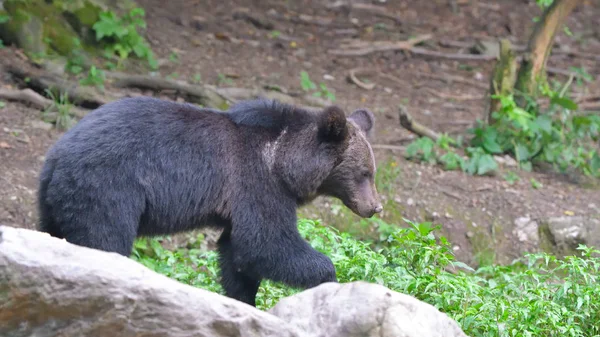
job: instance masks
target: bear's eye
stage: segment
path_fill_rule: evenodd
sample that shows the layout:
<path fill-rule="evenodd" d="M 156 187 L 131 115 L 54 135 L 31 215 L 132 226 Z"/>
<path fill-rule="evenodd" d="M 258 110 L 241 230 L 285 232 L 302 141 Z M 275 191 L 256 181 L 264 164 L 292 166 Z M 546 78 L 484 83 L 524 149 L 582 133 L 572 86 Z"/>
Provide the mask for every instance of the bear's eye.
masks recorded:
<path fill-rule="evenodd" d="M 371 174 L 370 172 L 366 171 L 365 170 L 362 174 L 362 177 L 366 178 L 370 178 Z"/>

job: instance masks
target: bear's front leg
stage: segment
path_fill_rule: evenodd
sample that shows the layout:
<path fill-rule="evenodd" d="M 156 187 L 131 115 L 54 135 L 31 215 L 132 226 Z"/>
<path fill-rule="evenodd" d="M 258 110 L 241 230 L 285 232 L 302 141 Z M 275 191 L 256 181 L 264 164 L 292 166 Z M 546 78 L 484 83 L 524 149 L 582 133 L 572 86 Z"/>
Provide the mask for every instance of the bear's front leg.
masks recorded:
<path fill-rule="evenodd" d="M 231 228 L 229 227 L 224 230 L 217 243 L 219 254 L 219 262 L 221 278 L 221 284 L 225 292 L 226 296 L 248 304 L 252 306 L 256 306 L 255 301 L 256 296 L 260 283 L 260 279 L 253 278 L 243 272 L 241 268 L 235 265 L 234 260 L 235 255 L 230 236 Z"/>
<path fill-rule="evenodd" d="M 311 288 L 326 282 L 337 282 L 335 267 L 328 257 L 312 248 L 300 235 L 297 229 L 295 210 L 286 214 L 280 208 L 280 212 L 275 215 L 271 214 L 267 222 L 266 217 L 256 216 L 262 221 L 256 222 L 255 218 L 245 217 L 237 221 L 233 218 L 229 253 L 233 252 L 233 259 L 236 270 L 241 270 L 245 276 L 255 280 L 268 279 L 276 282 L 280 282 L 290 286 L 302 288 Z"/>

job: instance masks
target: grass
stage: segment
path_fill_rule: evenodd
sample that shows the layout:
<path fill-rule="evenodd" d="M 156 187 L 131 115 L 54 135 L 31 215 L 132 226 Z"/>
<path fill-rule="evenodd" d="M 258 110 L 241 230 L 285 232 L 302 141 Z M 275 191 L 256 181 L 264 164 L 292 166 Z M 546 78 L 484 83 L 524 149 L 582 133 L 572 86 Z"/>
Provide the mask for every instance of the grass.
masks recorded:
<path fill-rule="evenodd" d="M 299 232 L 313 247 L 329 256 L 335 264 L 340 282 L 364 281 L 381 284 L 395 291 L 411 295 L 438 308 L 457 321 L 464 331 L 471 336 L 600 336 L 600 300 L 597 296 L 600 290 L 597 277 L 600 267 L 600 251 L 583 246 L 579 247 L 577 256 L 569 256 L 562 260 L 548 254 L 528 254 L 506 266 L 492 265 L 474 270 L 456 260 L 447 239 L 436 235 L 438 228 L 427 222 L 417 223 L 405 220 L 409 227 L 393 230 L 382 248 L 374 250 L 367 243 L 356 240 L 350 235 L 322 225 L 317 221 L 303 219 L 299 221 Z M 198 238 L 184 248 L 173 251 L 164 250 L 157 239 L 141 239 L 137 241 L 132 258 L 154 270 L 186 284 L 221 293 L 222 289 L 218 283 L 217 253 L 198 249 L 202 239 Z M 257 296 L 257 307 L 262 310 L 268 310 L 282 298 L 301 291 L 269 281 L 263 281 Z"/>

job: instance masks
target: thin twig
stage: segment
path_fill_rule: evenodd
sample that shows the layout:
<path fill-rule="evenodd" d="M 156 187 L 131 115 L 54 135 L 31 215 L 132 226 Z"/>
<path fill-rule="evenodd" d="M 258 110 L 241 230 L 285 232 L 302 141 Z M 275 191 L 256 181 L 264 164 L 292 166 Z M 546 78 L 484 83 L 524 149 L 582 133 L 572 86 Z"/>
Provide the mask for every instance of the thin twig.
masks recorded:
<path fill-rule="evenodd" d="M 440 98 L 447 99 L 462 101 L 479 100 L 487 98 L 487 96 L 483 95 L 461 95 L 447 94 L 431 88 L 424 88 L 431 94 Z"/>
<path fill-rule="evenodd" d="M 444 74 L 442 75 L 432 73 L 418 72 L 412 72 L 414 75 L 426 77 L 431 79 L 435 79 L 443 81 L 447 83 L 453 82 L 466 84 L 487 90 L 489 89 L 488 85 L 483 83 L 461 77 L 460 76 Z"/>
<path fill-rule="evenodd" d="M 395 151 L 403 151 L 407 148 L 403 146 L 392 145 L 384 144 L 373 144 L 370 146 L 374 149 L 383 149 Z"/>
<path fill-rule="evenodd" d="M 399 50 L 411 50 L 417 44 L 432 38 L 432 34 L 425 34 L 403 41 L 378 41 L 370 42 L 359 40 L 348 43 L 344 45 L 341 45 L 339 49 L 328 50 L 328 52 L 333 55 L 344 56 L 362 56 L 377 52 Z"/>
<path fill-rule="evenodd" d="M 362 72 L 360 71 L 365 69 L 363 68 L 354 68 L 356 69 L 351 69 L 348 76 L 351 81 L 359 87 L 364 89 L 367 90 L 371 90 L 375 88 L 375 83 L 365 83 L 359 80 L 356 75 L 357 72 Z"/>
<path fill-rule="evenodd" d="M 350 11 L 354 10 L 358 10 L 367 12 L 375 15 L 381 17 L 389 19 L 393 21 L 398 24 L 402 24 L 404 20 L 398 16 L 390 12 L 385 8 L 368 4 L 360 3 L 350 3 L 343 1 L 338 1 L 338 2 L 325 6 L 329 9 L 345 9 Z"/>
<path fill-rule="evenodd" d="M 442 188 L 442 193 L 443 193 L 458 200 L 463 200 L 461 196 L 457 194 L 447 190 L 443 189 Z"/>
<path fill-rule="evenodd" d="M 495 55 L 484 55 L 466 54 L 448 53 L 444 53 L 436 51 L 429 50 L 422 48 L 416 47 L 408 49 L 408 51 L 418 55 L 422 55 L 439 58 L 451 59 L 456 60 L 479 61 L 490 61 L 498 59 Z"/>

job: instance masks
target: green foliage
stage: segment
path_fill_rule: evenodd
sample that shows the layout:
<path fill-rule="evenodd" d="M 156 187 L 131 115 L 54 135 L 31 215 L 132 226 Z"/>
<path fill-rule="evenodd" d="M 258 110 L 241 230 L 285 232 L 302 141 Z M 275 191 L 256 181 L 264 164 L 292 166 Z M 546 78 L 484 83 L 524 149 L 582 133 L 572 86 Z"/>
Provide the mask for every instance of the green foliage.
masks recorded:
<path fill-rule="evenodd" d="M 484 175 L 494 171 L 498 168 L 497 164 L 492 156 L 486 153 L 482 149 L 475 147 L 470 147 L 466 148 L 466 158 L 456 153 L 450 145 L 459 143 L 446 135 L 442 135 L 436 142 L 427 137 L 422 137 L 414 141 L 406 147 L 406 158 L 424 162 L 434 165 L 439 164 L 446 170 L 461 170 L 471 175 Z"/>
<path fill-rule="evenodd" d="M 509 171 L 509 172 L 505 174 L 505 180 L 511 185 L 520 180 L 520 177 L 515 173 L 511 171 Z"/>
<path fill-rule="evenodd" d="M 0 109 L 3 109 L 6 105 L 6 103 L 2 101 L 0 101 Z"/>
<path fill-rule="evenodd" d="M 10 16 L 6 14 L 0 14 L 0 24 L 2 24 L 8 22 L 10 20 Z"/>
<path fill-rule="evenodd" d="M 439 227 L 427 222 L 418 224 L 407 220 L 408 228 L 396 228 L 389 233 L 386 247 L 375 251 L 367 244 L 329 227 L 320 226 L 319 221 L 299 220 L 299 233 L 316 249 L 330 257 L 335 265 L 340 282 L 364 281 L 383 285 L 395 291 L 408 294 L 433 305 L 457 321 L 469 336 L 598 336 L 600 332 L 600 300 L 597 296 L 600 288 L 597 277 L 600 270 L 600 251 L 583 246 L 579 247 L 580 256 L 569 256 L 562 260 L 544 253 L 527 255 L 506 266 L 491 265 L 475 270 L 455 259 L 449 241 L 435 234 Z M 152 269 L 184 283 L 217 292 L 223 292 L 218 283 L 217 253 L 198 250 L 200 240 L 186 248 L 172 252 L 164 249 L 160 244 L 161 239 L 140 239 L 136 241 L 132 258 Z M 265 280 L 261 285 L 257 298 L 257 307 L 264 310 L 270 308 L 282 298 L 301 291 Z"/>
<path fill-rule="evenodd" d="M 530 170 L 533 162 L 537 160 L 549 163 L 559 170 L 564 172 L 567 168 L 573 167 L 580 170 L 587 175 L 600 177 L 600 173 L 595 162 L 598 152 L 594 144 L 600 139 L 600 116 L 593 114 L 584 115 L 575 113 L 578 109 L 577 104 L 565 95 L 567 85 L 559 91 L 551 89 L 547 84 L 541 87 L 542 94 L 549 98 L 550 106 L 547 110 L 542 112 L 537 102 L 530 100 L 526 107 L 522 108 L 517 105 L 512 95 L 502 96 L 496 96 L 501 102 L 500 111 L 493 112 L 494 124 L 486 125 L 480 122 L 478 126 L 471 130 L 473 137 L 470 145 L 483 150 L 486 154 L 495 154 L 508 153 L 513 155 L 523 168 Z"/>
<path fill-rule="evenodd" d="M 498 166 L 495 160 L 491 155 L 484 152 L 481 148 L 473 147 L 467 148 L 467 153 L 469 154 L 470 160 L 463 165 L 463 170 L 469 174 L 474 175 L 484 175 L 494 171 L 498 168 Z"/>
<path fill-rule="evenodd" d="M 545 8 L 550 6 L 555 1 L 553 0 L 536 0 L 536 4 L 542 9 L 546 9 Z"/>
<path fill-rule="evenodd" d="M 0 14 L 0 24 L 2 24 L 8 22 L 10 20 L 10 16 L 5 14 Z M 0 49 L 3 48 L 4 48 L 4 43 L 2 39 L 0 39 Z"/>
<path fill-rule="evenodd" d="M 104 89 L 104 86 L 105 74 L 103 70 L 96 68 L 96 66 L 92 66 L 89 71 L 87 77 L 86 77 L 79 81 L 83 85 L 91 85 L 96 86 L 101 89 Z"/>
<path fill-rule="evenodd" d="M 160 242 L 165 240 L 159 237 L 154 239 L 142 238 L 136 240 L 132 254 L 132 258 L 155 272 L 161 273 L 182 283 L 198 287 L 215 292 L 222 292 L 222 288 L 218 282 L 218 256 L 216 251 L 204 251 L 200 250 L 200 246 L 201 238 L 191 243 L 187 248 L 171 251 L 164 249 Z"/>
<path fill-rule="evenodd" d="M 227 84 L 225 85 L 230 85 L 233 83 L 232 79 L 228 78 L 225 74 L 219 73 L 218 76 L 218 82 L 220 85 Z"/>
<path fill-rule="evenodd" d="M 131 11 L 122 17 L 118 17 L 113 11 L 105 11 L 101 13 L 99 19 L 92 27 L 95 32 L 97 41 L 105 43 L 106 50 L 113 54 L 117 54 L 121 60 L 127 59 L 131 53 L 140 58 L 145 58 L 152 68 L 156 68 L 157 64 L 152 51 L 142 36 L 138 33 L 138 28 L 146 28 L 146 24 L 144 20 L 145 13 L 142 8 L 133 8 Z"/>
<path fill-rule="evenodd" d="M 407 158 L 412 159 L 417 158 L 421 161 L 429 163 L 436 163 L 436 155 L 434 151 L 434 146 L 435 144 L 433 140 L 427 137 L 421 137 L 409 144 L 406 149 L 406 154 Z"/>
<path fill-rule="evenodd" d="M 310 78 L 309 74 L 305 71 L 300 72 L 300 78 L 301 86 L 303 90 L 308 92 L 313 91 L 313 96 L 318 97 L 325 97 L 332 102 L 334 102 L 336 98 L 334 94 L 330 91 L 324 83 L 320 83 L 318 87 Z"/>
<path fill-rule="evenodd" d="M 51 110 L 56 110 L 56 118 L 55 123 L 56 127 L 60 129 L 65 130 L 69 129 L 73 124 L 73 120 L 71 117 L 71 110 L 72 106 L 68 99 L 68 93 L 61 93 L 58 97 L 50 90 L 46 89 L 45 91 L 48 96 L 52 100 L 52 104 L 43 112 L 46 113 Z"/>
<path fill-rule="evenodd" d="M 192 78 L 192 82 L 197 84 L 201 83 L 201 74 L 197 73 L 195 74 L 194 74 Z"/>

